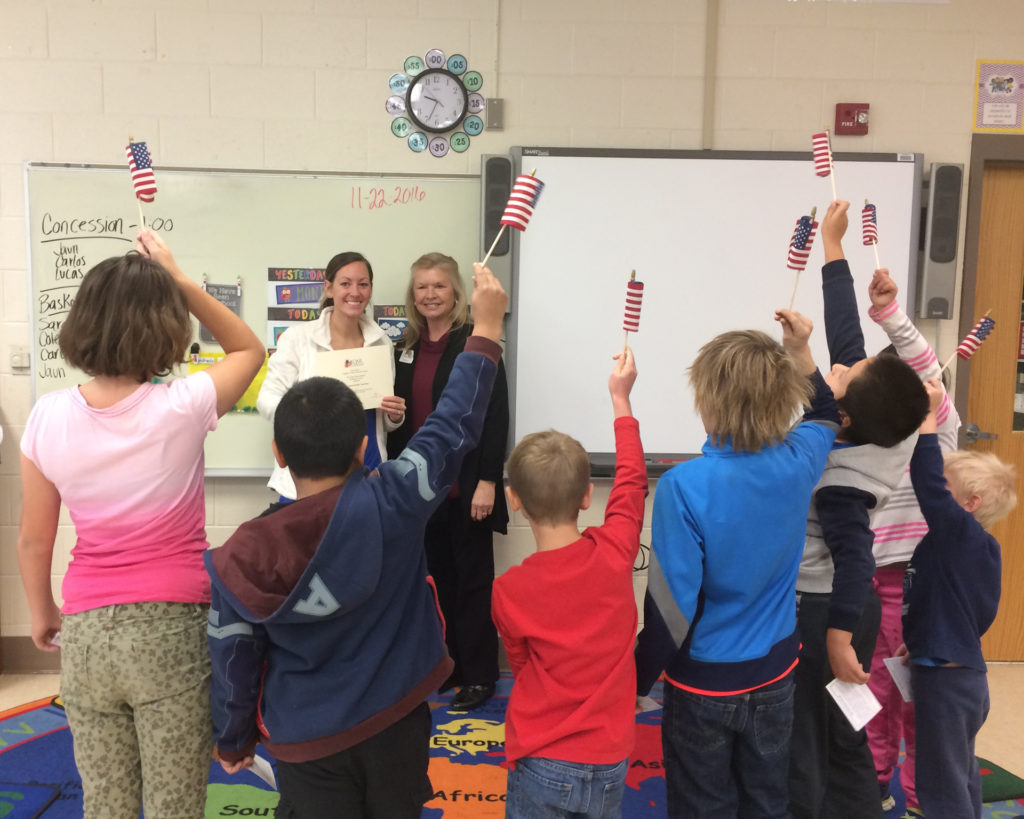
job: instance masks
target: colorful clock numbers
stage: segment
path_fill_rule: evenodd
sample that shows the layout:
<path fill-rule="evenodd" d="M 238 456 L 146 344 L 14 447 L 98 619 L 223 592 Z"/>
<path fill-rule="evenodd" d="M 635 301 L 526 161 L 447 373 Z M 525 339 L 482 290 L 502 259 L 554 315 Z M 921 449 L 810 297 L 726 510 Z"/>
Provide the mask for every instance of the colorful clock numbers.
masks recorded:
<path fill-rule="evenodd" d="M 468 149 L 471 137 L 479 135 L 485 128 L 481 115 L 485 106 L 485 98 L 479 93 L 484 81 L 479 72 L 468 70 L 468 62 L 462 54 L 454 54 L 448 57 L 440 49 L 430 49 L 423 58 L 411 56 L 406 59 L 402 72 L 393 74 L 389 80 L 390 95 L 385 104 L 385 111 L 392 116 L 391 131 L 394 136 L 406 140 L 408 147 L 415 152 L 427 151 L 435 157 L 443 157 L 451 151 L 462 153 Z"/>

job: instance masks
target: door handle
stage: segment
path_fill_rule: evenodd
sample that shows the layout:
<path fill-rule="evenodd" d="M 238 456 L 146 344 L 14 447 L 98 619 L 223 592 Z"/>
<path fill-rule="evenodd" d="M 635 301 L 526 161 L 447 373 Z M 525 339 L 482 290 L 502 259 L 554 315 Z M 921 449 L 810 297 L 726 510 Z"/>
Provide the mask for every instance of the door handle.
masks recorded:
<path fill-rule="evenodd" d="M 969 444 L 975 443 L 980 439 L 993 440 L 999 438 L 997 433 L 981 432 L 977 424 L 969 422 L 964 427 L 965 440 Z"/>

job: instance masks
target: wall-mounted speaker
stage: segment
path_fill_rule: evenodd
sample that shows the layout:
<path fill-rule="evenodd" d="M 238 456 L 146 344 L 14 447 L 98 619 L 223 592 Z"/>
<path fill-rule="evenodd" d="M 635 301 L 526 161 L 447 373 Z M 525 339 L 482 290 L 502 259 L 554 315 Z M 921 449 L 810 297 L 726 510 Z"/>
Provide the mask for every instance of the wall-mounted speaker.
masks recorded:
<path fill-rule="evenodd" d="M 952 319 L 956 275 L 957 247 L 963 173 L 963 164 L 932 163 L 926 209 L 924 216 L 924 245 L 922 249 L 918 288 L 918 318 Z"/>
<path fill-rule="evenodd" d="M 511 191 L 513 180 L 513 164 L 510 157 L 499 155 L 483 155 L 481 159 L 481 203 L 480 260 L 487 253 L 501 229 L 500 220 L 507 204 Z M 493 251 L 487 265 L 499 279 L 506 291 L 511 294 L 512 244 L 512 229 L 505 230 Z"/>

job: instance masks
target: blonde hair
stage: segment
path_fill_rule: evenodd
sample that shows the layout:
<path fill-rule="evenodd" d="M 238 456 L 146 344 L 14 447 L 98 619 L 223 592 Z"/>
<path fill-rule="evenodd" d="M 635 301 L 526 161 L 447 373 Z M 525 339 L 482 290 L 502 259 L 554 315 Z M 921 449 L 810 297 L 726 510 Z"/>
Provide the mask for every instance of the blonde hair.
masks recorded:
<path fill-rule="evenodd" d="M 587 454 L 579 442 L 566 434 L 551 430 L 526 435 L 514 449 L 507 462 L 508 484 L 518 496 L 528 517 L 534 522 L 549 525 L 576 521 L 580 507 L 589 486 L 590 462 Z"/>
<path fill-rule="evenodd" d="M 716 337 L 702 347 L 689 372 L 689 381 L 694 391 L 696 408 L 712 425 L 712 445 L 721 446 L 728 437 L 735 451 L 758 451 L 764 446 L 781 442 L 792 427 L 796 416 L 813 395 L 813 387 L 784 348 L 765 333 L 753 330 L 725 332 Z"/>
<path fill-rule="evenodd" d="M 468 320 L 468 303 L 465 287 L 456 260 L 444 254 L 435 252 L 424 254 L 412 263 L 405 299 L 406 313 L 408 323 L 403 340 L 403 349 L 408 350 L 415 346 L 426 330 L 426 321 L 415 308 L 415 273 L 420 270 L 437 268 L 446 272 L 455 297 L 455 302 L 449 317 L 453 329 L 463 326 Z"/>
<path fill-rule="evenodd" d="M 947 480 L 952 479 L 961 495 L 968 497 L 976 494 L 980 499 L 980 506 L 973 514 L 986 531 L 1009 514 L 1017 503 L 1015 467 L 1002 461 L 994 454 L 972 451 L 959 450 L 943 454 Z"/>

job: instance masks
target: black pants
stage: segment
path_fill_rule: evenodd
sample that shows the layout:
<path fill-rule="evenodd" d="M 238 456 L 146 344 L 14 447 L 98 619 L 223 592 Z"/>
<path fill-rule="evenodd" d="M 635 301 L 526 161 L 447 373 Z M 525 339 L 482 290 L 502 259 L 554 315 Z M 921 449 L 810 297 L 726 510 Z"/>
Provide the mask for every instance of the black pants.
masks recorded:
<path fill-rule="evenodd" d="M 491 594 L 494 577 L 493 532 L 488 524 L 472 521 L 464 510 L 460 499 L 447 498 L 428 521 L 425 533 L 425 545 L 428 568 L 435 582 L 445 625 L 446 643 L 456 667 L 447 685 L 487 685 L 498 679 L 498 636 L 491 617 Z"/>
<path fill-rule="evenodd" d="M 428 775 L 429 742 L 431 730 L 430 708 L 423 702 L 405 717 L 381 732 L 352 747 L 324 758 L 300 763 L 278 762 L 277 775 L 281 798 L 275 813 L 276 819 L 332 819 L 339 816 L 348 819 L 420 819 L 423 805 L 434 795 Z"/>
<path fill-rule="evenodd" d="M 869 819 L 882 816 L 881 801 L 873 759 L 864 730 L 855 731 L 825 688 L 833 678 L 826 648 L 827 620 L 830 594 L 799 594 L 797 619 L 802 645 L 795 677 L 794 717 L 790 761 L 789 791 L 790 811 L 795 819 Z M 869 670 L 880 621 L 880 600 L 872 589 L 865 602 L 860 621 L 853 635 L 852 645 L 865 671 Z"/>

